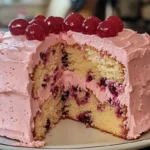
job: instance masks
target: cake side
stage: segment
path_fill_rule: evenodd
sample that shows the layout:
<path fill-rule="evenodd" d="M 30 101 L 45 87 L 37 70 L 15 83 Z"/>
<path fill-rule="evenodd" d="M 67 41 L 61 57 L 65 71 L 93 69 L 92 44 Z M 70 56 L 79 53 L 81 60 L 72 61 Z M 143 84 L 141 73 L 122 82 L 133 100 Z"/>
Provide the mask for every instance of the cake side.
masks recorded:
<path fill-rule="evenodd" d="M 129 125 L 130 129 L 128 134 L 128 138 L 130 138 L 130 139 L 139 137 L 142 133 L 147 132 L 150 128 L 150 114 L 149 107 L 150 103 L 149 101 L 150 95 L 149 88 L 150 78 L 149 74 L 150 68 L 150 60 L 149 62 L 150 54 L 150 36 L 147 34 L 137 34 L 132 38 L 133 44 L 128 47 L 128 52 L 129 50 L 128 57 L 128 65 L 129 79 L 129 83 L 128 83 L 132 88 L 132 89 L 130 93 L 130 100 L 129 107 L 130 112 Z M 139 46 L 133 51 L 131 49 L 135 47 L 135 45 Z"/>
<path fill-rule="evenodd" d="M 1 107 L 0 126 L 1 130 L 0 135 L 3 136 L 10 138 L 28 142 L 33 141 L 32 129 L 31 124 L 32 117 L 31 100 L 32 98 L 30 94 L 31 94 L 31 89 L 30 87 L 32 83 L 29 81 L 28 68 L 28 63 L 30 58 L 31 52 L 32 51 L 26 51 L 21 49 L 25 46 L 24 43 L 24 38 L 22 37 L 17 38 L 13 37 L 8 33 L 6 33 L 1 37 L 0 50 L 0 65 L 1 69 L 0 78 L 1 85 L 0 92 L 0 101 Z M 30 50 L 29 46 L 27 49 Z M 33 48 L 34 51 L 34 45 L 32 48 Z"/>

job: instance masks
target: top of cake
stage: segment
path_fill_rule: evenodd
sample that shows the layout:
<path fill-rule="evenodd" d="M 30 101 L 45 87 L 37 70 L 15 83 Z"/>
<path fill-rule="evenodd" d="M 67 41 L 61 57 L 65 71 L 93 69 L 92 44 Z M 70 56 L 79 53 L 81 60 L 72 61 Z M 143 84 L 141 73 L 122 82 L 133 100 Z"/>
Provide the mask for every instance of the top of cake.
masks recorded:
<path fill-rule="evenodd" d="M 58 38 L 51 39 L 53 45 L 56 41 L 54 40 L 66 40 L 68 44 L 73 44 L 78 43 L 82 45 L 89 45 L 94 47 L 100 51 L 101 49 L 105 50 L 109 53 L 111 53 L 112 57 L 116 58 L 126 66 L 126 62 L 130 61 L 136 57 L 144 55 L 145 50 L 149 48 L 150 42 L 150 36 L 146 33 L 142 34 L 138 34 L 138 33 L 130 29 L 123 29 L 123 24 L 121 20 L 116 16 L 109 16 L 106 20 L 102 21 L 98 18 L 94 16 L 89 17 L 86 19 L 81 15 L 76 13 L 72 13 L 64 19 L 60 17 L 55 17 L 51 16 L 47 18 L 41 15 L 35 17 L 32 21 L 28 22 L 23 19 L 16 19 L 10 22 L 9 26 L 10 32 L 6 33 L 0 31 L 0 50 L 5 50 L 9 48 L 12 50 L 21 50 L 23 54 L 27 51 L 29 53 L 35 51 L 37 47 L 39 47 L 42 42 L 46 37 L 46 39 L 50 38 L 50 34 Z M 21 59 L 26 60 L 25 55 L 20 55 Z M 8 59 L 11 54 L 6 51 L 5 53 L 9 54 Z M 118 49 L 118 51 L 114 51 L 114 49 Z"/>
<path fill-rule="evenodd" d="M 103 50 L 119 61 L 125 66 L 132 60 L 138 57 L 142 57 L 145 53 L 145 52 L 149 50 L 150 44 L 150 37 L 147 33 L 143 34 L 139 34 L 131 29 L 123 29 L 123 24 L 121 20 L 116 16 L 112 16 L 103 21 L 93 16 L 85 19 L 79 14 L 72 13 L 64 20 L 59 17 L 50 17 L 46 18 L 43 16 L 39 16 L 35 17 L 29 24 L 26 20 L 22 19 L 17 19 L 12 21 L 9 25 L 10 32 L 4 33 L 6 32 L 0 32 L 0 51 L 1 55 L 0 56 L 1 60 L 13 62 L 30 63 L 30 68 L 28 68 L 30 73 L 35 65 L 40 59 L 38 53 L 36 56 L 36 61 L 34 54 L 40 49 L 45 49 L 51 45 L 54 45 L 60 41 L 64 40 L 67 44 L 72 45 L 78 43 L 81 45 L 88 45 L 93 47 L 99 51 Z M 10 88 L 1 88 L 0 90 L 2 91 Z M 22 90 L 23 93 L 29 93 L 25 90 Z M 20 89 L 20 85 L 16 86 Z"/>

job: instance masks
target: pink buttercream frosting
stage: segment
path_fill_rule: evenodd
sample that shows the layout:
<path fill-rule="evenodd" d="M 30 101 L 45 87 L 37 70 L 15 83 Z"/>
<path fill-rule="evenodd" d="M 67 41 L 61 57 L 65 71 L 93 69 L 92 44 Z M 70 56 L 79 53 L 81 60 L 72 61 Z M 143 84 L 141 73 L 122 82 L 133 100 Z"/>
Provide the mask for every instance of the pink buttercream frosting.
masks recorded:
<path fill-rule="evenodd" d="M 67 44 L 72 45 L 77 43 L 81 45 L 87 45 L 91 46 L 95 48 L 99 51 L 103 50 L 110 54 L 114 58 L 120 62 L 125 66 L 125 79 L 123 84 L 124 88 L 124 93 L 119 96 L 118 98 L 121 104 L 127 106 L 128 111 L 127 116 L 128 118 L 126 123 L 129 129 L 128 138 L 134 138 L 138 137 L 141 133 L 146 131 L 150 129 L 150 113 L 149 108 L 150 100 L 149 102 L 150 92 L 150 77 L 148 73 L 150 69 L 150 64 L 149 60 L 150 56 L 150 38 L 148 34 L 137 34 L 134 30 L 125 29 L 117 35 L 119 36 L 111 38 L 101 38 L 95 35 L 86 35 L 70 31 L 66 34 L 54 35 L 50 35 L 42 42 L 34 40 L 29 42 L 24 36 L 13 36 L 9 33 L 0 32 L 0 69 L 1 67 L 0 76 L 0 95 L 1 99 L 0 108 L 1 115 L 0 120 L 0 136 L 6 136 L 13 139 L 18 139 L 23 142 L 33 142 L 33 137 L 32 132 L 34 128 L 34 124 L 33 119 L 38 111 L 40 110 L 40 105 L 44 102 L 34 100 L 31 96 L 32 82 L 29 78 L 29 74 L 32 73 L 34 67 L 39 63 L 40 59 L 39 53 L 46 51 L 49 46 L 54 45 L 62 41 L 66 41 Z M 101 92 L 94 81 L 88 83 L 72 72 L 67 71 L 63 73 L 63 79 L 65 79 L 66 87 L 68 82 L 74 83 L 74 84 L 79 82 L 83 88 L 90 88 L 99 100 L 103 103 L 110 96 L 109 91 L 105 93 Z M 49 95 L 48 90 L 45 95 Z"/>
<path fill-rule="evenodd" d="M 33 141 L 28 143 L 20 142 L 13 144 L 13 146 L 16 146 L 21 147 L 19 146 L 24 147 L 35 147 L 33 148 L 38 147 L 36 148 L 41 147 L 42 147 L 46 144 L 45 143 L 44 141 Z"/>

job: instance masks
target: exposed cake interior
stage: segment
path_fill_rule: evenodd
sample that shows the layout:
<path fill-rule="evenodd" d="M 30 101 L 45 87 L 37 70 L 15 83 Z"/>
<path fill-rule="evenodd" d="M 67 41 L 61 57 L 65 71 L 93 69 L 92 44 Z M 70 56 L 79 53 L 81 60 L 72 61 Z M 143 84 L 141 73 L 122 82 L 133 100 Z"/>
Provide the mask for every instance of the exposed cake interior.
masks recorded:
<path fill-rule="evenodd" d="M 35 118 L 35 126 L 34 135 L 36 140 L 40 140 L 44 138 L 47 131 L 51 128 L 62 118 L 69 118 L 84 123 L 89 127 L 91 126 L 110 133 L 123 138 L 126 138 L 127 130 L 124 122 L 126 119 L 126 106 L 122 106 L 117 98 L 122 94 L 123 94 L 124 88 L 122 84 L 124 80 L 124 66 L 108 54 L 102 50 L 98 52 L 97 50 L 87 45 L 82 46 L 77 44 L 73 45 L 69 45 L 63 42 L 53 46 L 51 46 L 44 52 L 40 52 L 40 63 L 35 67 L 33 76 L 32 80 L 34 81 L 33 90 L 33 97 L 38 100 L 44 102 L 41 106 L 41 112 L 38 112 Z"/>

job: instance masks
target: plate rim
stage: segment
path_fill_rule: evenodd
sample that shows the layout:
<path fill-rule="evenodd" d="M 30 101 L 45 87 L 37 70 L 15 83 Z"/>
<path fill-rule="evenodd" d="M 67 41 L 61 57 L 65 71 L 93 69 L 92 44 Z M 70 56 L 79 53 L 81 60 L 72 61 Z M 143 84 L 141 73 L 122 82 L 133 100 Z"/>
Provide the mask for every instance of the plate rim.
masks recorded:
<path fill-rule="evenodd" d="M 113 144 L 100 145 L 99 143 L 91 144 L 84 144 L 68 145 L 52 146 L 38 147 L 40 148 L 36 147 L 38 148 L 32 147 L 26 147 L 22 146 L 10 145 L 2 143 L 0 143 L 0 149 L 1 147 L 1 146 L 13 148 L 22 148 L 31 150 L 32 149 L 41 150 L 54 149 L 52 150 L 57 149 L 57 150 L 70 149 L 82 149 L 80 150 L 95 148 L 95 149 L 98 148 L 104 148 L 113 147 L 117 147 L 121 145 L 122 147 L 122 145 L 125 146 L 129 146 L 136 143 L 141 144 L 144 142 L 146 143 L 142 145 L 148 146 L 147 145 L 149 144 L 150 146 L 150 138 L 146 138 L 146 139 L 133 140 L 129 140 L 129 142 L 125 143 L 125 142 Z"/>

